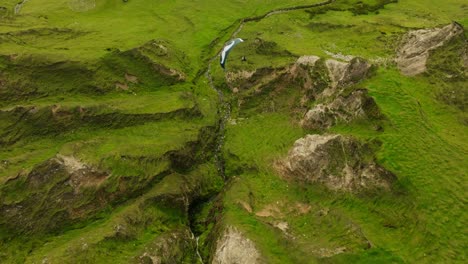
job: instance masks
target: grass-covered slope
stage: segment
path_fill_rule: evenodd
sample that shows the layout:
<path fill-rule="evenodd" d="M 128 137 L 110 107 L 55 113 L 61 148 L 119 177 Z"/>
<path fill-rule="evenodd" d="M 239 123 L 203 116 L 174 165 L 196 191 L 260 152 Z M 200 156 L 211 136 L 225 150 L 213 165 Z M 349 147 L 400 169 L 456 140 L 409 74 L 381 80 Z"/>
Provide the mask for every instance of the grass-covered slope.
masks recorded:
<path fill-rule="evenodd" d="M 385 118 L 377 127 L 374 121 L 359 120 L 351 124 L 340 124 L 330 129 L 328 133 L 350 134 L 365 141 L 381 141 L 376 160 L 398 177 L 397 189 L 394 193 L 358 196 L 334 193 L 315 186 L 300 186 L 282 178 L 275 168 L 277 161 L 284 158 L 294 141 L 304 135 L 318 132 L 302 129 L 297 122 L 303 112 L 297 110 L 300 100 L 299 85 L 290 82 L 282 89 L 267 89 L 273 86 L 268 78 L 261 79 L 267 84 L 253 86 L 252 92 L 235 81 L 225 88 L 234 92 L 232 120 L 227 128 L 225 153 L 227 174 L 235 179 L 224 195 L 224 224 L 239 226 L 256 242 L 267 263 L 362 262 L 463 262 L 466 258 L 466 235 L 464 205 L 466 201 L 465 188 L 467 178 L 466 111 L 467 80 L 463 57 L 466 52 L 466 33 L 432 52 L 429 59 L 427 72 L 415 77 L 404 77 L 392 63 L 403 34 L 412 29 L 442 26 L 454 20 L 466 26 L 467 13 L 462 1 L 441 2 L 395 1 L 369 1 L 359 3 L 350 1 L 338 1 L 319 9 L 280 14 L 266 18 L 258 23 L 247 24 L 237 36 L 256 41 L 238 47 L 230 66 L 233 72 L 248 71 L 239 75 L 227 73 L 228 82 L 234 75 L 258 80 L 257 73 L 267 75 L 276 70 L 253 73 L 258 68 L 275 67 L 294 62 L 300 55 L 311 55 L 340 60 L 349 60 L 350 56 L 363 57 L 378 67 L 378 71 L 355 87 L 368 89 Z M 256 43 L 264 48 L 270 48 L 270 55 L 254 48 Z M 239 60 L 247 53 L 247 63 Z M 292 104 L 284 98 L 297 98 Z M 217 72 L 219 78 L 223 78 L 222 73 Z M 290 59 L 278 61 L 281 57 Z"/>
<path fill-rule="evenodd" d="M 152 39 L 169 39 L 175 41 L 178 48 L 185 51 L 192 60 L 191 64 L 196 67 L 201 66 L 199 58 L 201 52 L 215 39 L 223 36 L 219 33 L 228 28 L 237 20 L 241 18 L 259 15 L 276 8 L 307 4 L 316 1 L 296 0 L 287 2 L 276 0 L 266 2 L 260 1 L 243 1 L 239 2 L 217 1 L 155 1 L 90 0 L 61 0 L 53 2 L 42 0 L 40 1 L 29 1 L 21 8 L 20 16 L 13 19 L 4 19 L 1 32 L 5 33 L 9 32 L 6 37 L 9 41 L 2 41 L 2 48 L 12 53 L 25 52 L 35 52 L 58 56 L 64 55 L 70 58 L 94 58 L 99 57 L 106 53 L 108 49 L 116 48 L 122 50 L 133 48 Z M 85 12 L 74 11 L 72 2 L 83 2 L 95 7 Z M 10 1 L 1 4 L 9 10 L 13 10 L 16 1 Z"/>
<path fill-rule="evenodd" d="M 468 7 L 464 1 L 356 0 L 328 1 L 324 6 L 264 14 L 270 11 L 315 4 L 321 1 L 251 1 L 47 0 L 15 1 L 0 2 L 0 263 L 209 263 L 214 260 L 236 261 L 236 244 L 221 237 L 225 230 L 235 230 L 248 240 L 260 263 L 462 263 L 466 261 L 466 188 L 468 160 L 466 100 L 467 92 L 467 31 L 430 51 L 425 73 L 410 77 L 402 75 L 394 61 L 398 47 L 408 31 L 443 26 L 455 21 L 468 28 Z M 295 141 L 308 134 L 338 134 L 349 135 L 372 147 L 373 156 L 366 157 L 397 177 L 390 191 L 343 192 L 330 190 L 319 184 L 304 184 L 283 173 L 280 167 Z M 374 115 L 360 115 L 349 121 L 337 120 L 330 128 L 310 129 L 300 123 L 310 109 L 352 96 L 355 91 L 363 91 Z M 363 61 L 372 65 L 365 72 L 337 82 L 329 71 L 329 59 L 334 66 Z M 225 72 L 211 59 L 230 37 L 240 37 L 246 40 L 231 52 Z M 302 62 L 316 58 L 302 56 L 318 56 L 314 65 Z M 233 252 L 219 252 L 222 243 Z M 353 115 L 336 106 L 336 113 Z M 223 93 L 223 103 L 214 88 Z"/>

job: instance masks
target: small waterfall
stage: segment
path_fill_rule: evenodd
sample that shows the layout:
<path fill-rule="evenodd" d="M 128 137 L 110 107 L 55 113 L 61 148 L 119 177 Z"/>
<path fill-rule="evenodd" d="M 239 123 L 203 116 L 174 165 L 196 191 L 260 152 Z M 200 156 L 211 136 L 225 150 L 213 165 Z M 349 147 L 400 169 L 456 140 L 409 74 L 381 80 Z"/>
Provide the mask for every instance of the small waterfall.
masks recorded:
<path fill-rule="evenodd" d="M 191 235 L 193 240 L 194 239 L 196 243 L 196 252 L 198 259 L 201 264 L 205 264 L 204 263 L 203 259 L 199 251 L 199 237 L 196 237 L 191 229 L 190 228 Z"/>

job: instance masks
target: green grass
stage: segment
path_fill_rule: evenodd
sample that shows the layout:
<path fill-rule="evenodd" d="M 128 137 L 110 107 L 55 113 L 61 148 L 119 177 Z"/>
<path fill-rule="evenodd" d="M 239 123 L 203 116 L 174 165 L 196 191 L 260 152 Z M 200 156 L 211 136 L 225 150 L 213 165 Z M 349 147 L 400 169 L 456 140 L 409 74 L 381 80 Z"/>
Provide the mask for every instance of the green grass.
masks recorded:
<path fill-rule="evenodd" d="M 292 89 L 280 94 L 251 94 L 248 112 L 234 105 L 232 116 L 236 124 L 228 122 L 223 153 L 226 160 L 226 174 L 232 181 L 223 194 L 223 223 L 236 226 L 252 239 L 268 263 L 341 263 L 462 262 L 466 259 L 465 194 L 468 167 L 464 100 L 445 103 L 440 93 L 466 83 L 466 77 L 452 83 L 444 79 L 444 68 L 457 71 L 455 62 L 457 43 L 434 54 L 429 74 L 409 78 L 399 74 L 392 61 L 399 38 L 410 29 L 445 25 L 454 20 L 468 27 L 467 7 L 463 0 L 425 1 L 400 0 L 396 2 L 375 0 L 338 0 L 329 6 L 274 15 L 257 22 L 247 22 L 237 36 L 247 40 L 233 49 L 228 62 L 228 70 L 254 70 L 261 67 L 280 67 L 293 62 L 301 55 L 317 55 L 328 59 L 336 54 L 360 56 L 381 65 L 375 75 L 358 85 L 369 90 L 386 117 L 383 133 L 372 130 L 373 122 L 361 121 L 348 125 L 340 124 L 330 129 L 332 133 L 350 134 L 363 140 L 377 139 L 383 143 L 377 154 L 378 162 L 398 176 L 397 191 L 389 194 L 357 195 L 330 192 L 318 186 L 304 186 L 282 179 L 275 169 L 274 163 L 285 156 L 295 140 L 313 131 L 305 131 L 297 123 L 297 113 L 287 108 L 291 99 L 299 98 L 299 93 Z M 0 263 L 38 263 L 45 258 L 58 263 L 121 263 L 131 260 L 160 235 L 187 226 L 190 219 L 185 213 L 144 203 L 159 195 L 180 195 L 187 186 L 195 199 L 206 200 L 221 190 L 223 183 L 212 166 L 205 164 L 181 174 L 170 174 L 161 181 L 142 186 L 160 172 L 172 168 L 169 160 L 158 160 L 166 153 L 186 149 L 188 144 L 199 139 L 202 128 L 215 125 L 218 117 L 218 97 L 204 78 L 194 79 L 207 65 L 207 59 L 218 51 L 243 18 L 261 15 L 272 9 L 320 2 L 316 0 L 228 1 L 200 0 L 193 1 L 97 0 L 95 9 L 85 12 L 73 12 L 68 5 L 68 0 L 27 2 L 18 16 L 11 12 L 17 0 L 0 3 L 11 11 L 0 13 L 0 93 L 0 128 L 2 132 L 18 121 L 12 111 L 17 105 L 45 109 L 58 105 L 65 109 L 90 108 L 97 114 L 137 115 L 167 113 L 186 108 L 199 107 L 200 116 L 181 116 L 141 123 L 127 123 L 116 117 L 115 125 L 78 123 L 73 129 L 55 129 L 51 120 L 21 120 L 12 136 L 28 131 L 16 143 L 0 148 L 0 186 L 18 174 L 25 175 L 37 165 L 59 154 L 74 156 L 87 164 L 109 172 L 113 181 L 106 186 L 111 192 L 117 188 L 116 180 L 122 177 L 131 178 L 135 194 L 125 201 L 121 201 L 72 226 L 38 236 L 10 238 L 11 230 L 0 229 Z M 212 68 L 215 84 L 224 90 L 230 101 L 236 103 L 237 96 L 229 93 L 224 73 L 214 60 Z M 114 226 L 136 218 L 130 240 L 116 239 Z M 0 194 L 2 204 L 21 200 L 29 194 L 20 189 Z M 286 212 L 283 216 L 260 217 L 254 214 L 272 203 Z M 186 78 L 182 82 L 155 71 L 155 64 L 180 71 Z M 347 253 L 320 259 L 319 250 L 346 247 Z M 288 236 L 272 226 L 280 220 L 289 223 Z M 288 212 L 298 203 L 311 205 L 306 213 Z M 286 102 L 284 106 L 267 112 L 269 101 Z M 250 203 L 255 213 L 249 213 L 240 205 L 241 201 Z M 116 90 L 115 83 L 128 83 L 129 90 Z M 137 75 L 138 83 L 127 82 L 125 74 Z M 241 62 L 241 56 L 247 56 L 247 62 Z M 367 250 L 367 239 L 373 247 Z M 209 158 L 200 162 L 213 163 Z M 90 246 L 83 250 L 83 242 Z"/>
<path fill-rule="evenodd" d="M 148 245 L 160 235 L 181 228 L 186 227 L 188 219 L 186 213 L 178 207 L 169 207 L 165 202 L 158 202 L 158 197 L 170 196 L 181 197 L 185 195 L 192 195 L 198 197 L 210 196 L 219 191 L 223 184 L 212 165 L 201 165 L 189 174 L 183 175 L 174 173 L 163 178 L 161 182 L 149 189 L 139 197 L 131 199 L 118 206 L 109 206 L 94 218 L 83 223 L 68 227 L 58 234 L 44 234 L 40 236 L 32 236 L 27 239 L 25 244 L 21 245 L 21 237 L 17 237 L 11 240 L 9 249 L 3 254 L 10 254 L 5 263 L 34 263 L 45 258 L 52 262 L 69 263 L 108 263 L 109 259 L 119 262 L 130 261 L 133 257 L 137 257 L 147 250 Z M 115 228 L 119 225 L 125 227 L 124 233 L 118 234 Z M 23 250 L 21 254 L 15 253 L 15 249 Z M 29 249 L 33 254 L 25 254 Z"/>
<path fill-rule="evenodd" d="M 52 2 L 41 0 L 28 3 L 23 8 L 20 16 L 13 20 L 13 25 L 5 25 L 0 28 L 0 32 L 16 31 L 15 25 L 22 24 L 22 29 L 47 27 L 51 25 L 57 28 L 69 28 L 77 32 L 85 32 L 78 40 L 74 38 L 59 41 L 60 34 L 54 37 L 45 37 L 26 43 L 29 45 L 18 45 L 14 43 L 2 43 L 2 50 L 9 50 L 15 53 L 22 52 L 47 54 L 53 56 L 65 56 L 69 58 L 84 59 L 91 59 L 103 56 L 108 48 L 116 48 L 124 50 L 138 46 L 152 39 L 169 39 L 175 41 L 177 49 L 186 51 L 195 69 L 201 66 L 198 59 L 202 51 L 211 41 L 219 36 L 219 32 L 227 28 L 240 18 L 260 15 L 272 9 L 309 3 L 312 1 L 300 0 L 286 2 L 278 0 L 270 1 L 266 3 L 259 1 L 244 1 L 240 4 L 235 2 L 203 1 L 188 2 L 184 1 L 159 2 L 147 1 L 131 1 L 124 3 L 120 0 L 97 0 L 96 8 L 90 11 L 82 13 L 74 12 L 67 7 L 68 0 L 63 0 Z"/>
<path fill-rule="evenodd" d="M 172 225 L 177 225 L 182 217 L 175 212 L 165 211 L 155 207 L 149 207 L 139 208 L 141 204 L 150 195 L 147 195 L 118 208 L 113 209 L 109 216 L 104 219 L 92 222 L 84 227 L 69 231 L 61 235 L 54 237 L 36 250 L 35 253 L 27 258 L 26 263 L 33 263 L 40 260 L 46 256 L 50 261 L 72 263 L 78 258 L 87 263 L 92 262 L 106 263 L 109 259 L 120 260 L 132 257 L 156 236 L 161 233 L 170 229 Z M 120 224 L 125 226 L 129 229 L 136 229 L 136 238 L 128 240 L 115 238 L 115 227 Z M 128 219 L 137 218 L 150 218 L 145 221 L 150 221 L 150 226 L 145 226 L 144 222 L 140 223 L 137 222 L 135 228 L 127 223 Z M 108 247 L 119 247 L 118 253 L 108 248 Z M 157 190 L 153 190 L 151 195 L 157 195 Z M 89 245 L 89 248 L 83 248 L 83 244 Z"/>
<path fill-rule="evenodd" d="M 28 171 L 35 165 L 59 153 L 67 155 L 73 155 L 92 165 L 101 167 L 101 169 L 108 170 L 120 175 L 127 173 L 138 175 L 143 172 L 143 174 L 152 174 L 148 168 L 141 168 L 136 171 L 125 171 L 125 162 L 115 167 L 111 165 L 116 165 L 114 159 L 119 160 L 121 156 L 140 157 L 159 157 L 169 150 L 182 148 L 186 142 L 197 139 L 198 131 L 200 127 L 211 124 L 203 120 L 189 122 L 174 120 L 168 120 L 114 129 L 110 129 L 105 127 L 83 126 L 51 137 L 47 135 L 43 136 L 31 136 L 11 146 L 6 146 L 0 154 L 1 160 L 8 161 L 0 168 L 1 178 L 4 179 L 13 176 L 19 171 Z"/>
<path fill-rule="evenodd" d="M 392 71 L 383 73 L 372 82 L 368 84 L 370 91 L 374 93 L 378 104 L 384 109 L 400 108 L 400 111 L 390 111 L 386 113 L 395 124 L 384 137 L 384 146 L 379 157 L 383 164 L 400 175 L 400 180 L 407 181 L 411 184 L 407 187 L 416 195 L 421 215 L 425 218 L 426 232 L 433 236 L 430 242 L 435 247 L 440 249 L 440 256 L 435 257 L 464 259 L 463 242 L 463 232 L 459 232 L 463 229 L 460 220 L 464 218 L 462 206 L 459 202 L 466 200 L 463 188 L 463 182 L 467 176 L 466 153 L 467 147 L 465 139 L 467 129 L 457 121 L 454 109 L 434 100 L 434 90 L 437 86 L 432 85 L 422 78 L 416 79 L 403 78 Z"/>
<path fill-rule="evenodd" d="M 253 116 L 228 127 L 226 138 L 225 155 L 228 159 L 227 172 L 230 177 L 237 177 L 228 191 L 225 198 L 225 221 L 229 224 L 241 227 L 256 242 L 269 263 L 315 263 L 319 261 L 315 253 L 324 247 L 332 249 L 341 246 L 360 251 L 366 245 L 359 233 L 349 235 L 349 222 L 353 221 L 348 214 L 340 209 L 333 207 L 340 199 L 325 191 L 313 188 L 308 189 L 282 179 L 273 168 L 274 163 L 285 156 L 288 150 L 295 140 L 303 136 L 305 132 L 286 115 L 276 114 L 263 114 Z M 270 205 L 278 205 L 286 213 L 279 219 L 275 217 L 260 217 L 247 213 L 238 203 L 242 201 L 249 203 L 252 199 L 253 195 L 253 210 L 257 212 Z M 288 207 L 293 207 L 296 202 L 311 204 L 311 210 L 304 215 L 292 213 L 288 214 Z M 290 227 L 289 234 L 296 238 L 288 237 L 266 223 L 275 223 L 279 221 L 287 221 Z M 319 217 L 318 212 L 325 208 L 332 208 L 330 216 Z"/>
<path fill-rule="evenodd" d="M 245 119 L 240 119 L 234 124 L 228 126 L 226 135 L 227 141 L 225 148 L 226 155 L 234 154 L 241 160 L 246 162 L 250 165 L 257 167 L 267 164 L 269 168 L 271 160 L 265 160 L 272 157 L 268 154 L 275 153 L 288 147 L 297 139 L 303 135 L 302 129 L 295 124 L 286 115 L 274 113 L 270 114 L 266 113 L 261 115 L 255 116 Z"/>
<path fill-rule="evenodd" d="M 343 194 L 334 194 L 313 186 L 299 186 L 281 179 L 273 167 L 274 161 L 284 156 L 295 140 L 306 132 L 293 125 L 294 120 L 287 114 L 280 119 L 281 114 L 257 114 L 249 112 L 248 118 L 228 127 L 226 141 L 227 170 L 237 177 L 225 197 L 226 221 L 241 228 L 255 241 L 269 263 L 291 263 L 324 262 L 329 263 L 424 262 L 462 262 L 466 257 L 464 242 L 466 233 L 463 223 L 466 219 L 463 208 L 466 198 L 464 188 L 467 177 L 467 130 L 459 117 L 465 115 L 454 105 L 448 105 L 439 100 L 441 90 L 446 84 L 442 80 L 425 75 L 411 78 L 402 76 L 391 64 L 398 38 L 409 29 L 445 25 L 454 20 L 466 25 L 466 18 L 461 1 L 422 3 L 415 1 L 403 1 L 387 5 L 376 13 L 354 15 L 343 1 L 338 1 L 332 11 L 319 12 L 312 17 L 307 12 L 295 12 L 269 17 L 260 22 L 246 25 L 238 36 L 249 39 L 259 36 L 264 40 L 276 43 L 284 49 L 298 55 L 303 54 L 330 57 L 328 52 L 361 56 L 381 64 L 375 76 L 358 85 L 368 89 L 385 115 L 384 132 L 376 132 L 369 122 L 361 121 L 348 125 L 341 124 L 331 129 L 333 133 L 351 134 L 363 140 L 376 139 L 384 143 L 377 154 L 378 161 L 398 176 L 398 193 L 359 197 Z M 280 221 L 277 217 L 267 219 L 248 214 L 238 201 L 248 201 L 255 196 L 254 213 L 270 203 L 283 202 L 290 206 L 297 202 L 310 203 L 313 211 L 303 216 L 285 215 L 281 220 L 288 222 L 293 236 L 316 235 L 297 239 L 289 239 L 265 222 Z M 340 221 L 350 222 L 359 227 L 364 235 L 374 245 L 371 250 L 351 246 L 352 239 L 346 236 L 348 228 L 340 229 Z M 317 259 L 312 247 L 336 247 L 348 240 L 349 253 L 326 259 Z M 439 56 L 439 60 L 434 62 L 436 73 L 454 61 L 442 59 L 457 50 L 452 48 Z M 317 216 L 317 211 L 328 207 L 336 219 L 331 220 L 331 226 Z M 265 60 L 254 54 L 249 59 L 261 67 Z M 234 70 L 246 68 L 237 60 L 232 60 L 231 65 Z M 248 52 L 248 46 L 239 46 L 235 57 Z M 450 87 L 466 84 L 466 78 Z"/>
<path fill-rule="evenodd" d="M 416 28 L 433 27 L 447 24 L 454 20 L 466 26 L 468 25 L 467 16 L 463 9 L 464 0 L 452 0 L 447 2 L 433 1 L 422 1 L 401 0 L 396 4 L 388 4 L 377 13 L 370 13 L 366 15 L 356 15 L 347 10 L 354 6 L 350 3 L 357 1 L 337 1 L 329 7 L 324 7 L 324 13 L 317 14 L 310 18 L 310 14 L 304 11 L 291 12 L 268 17 L 260 22 L 247 25 L 237 36 L 250 40 L 259 37 L 266 41 L 270 41 L 291 52 L 298 55 L 315 55 L 323 57 L 330 57 L 325 51 L 347 55 L 360 56 L 371 60 L 384 61 L 392 56 L 395 49 L 396 42 L 401 35 L 409 29 Z M 236 54 L 248 53 L 248 45 L 240 45 Z M 249 61 L 257 64 L 258 56 L 252 58 L 248 57 Z M 258 66 L 262 65 L 261 58 Z M 236 65 L 239 60 L 234 59 Z M 335 36 L 347 36 L 339 38 Z M 243 68 L 246 66 L 237 66 Z"/>
<path fill-rule="evenodd" d="M 346 258 L 358 262 L 393 261 L 400 262 L 461 260 L 466 257 L 464 250 L 463 203 L 466 199 L 463 182 L 467 179 L 466 150 L 466 128 L 456 118 L 458 110 L 435 100 L 436 86 L 423 77 L 414 78 L 402 77 L 395 69 L 384 69 L 378 71 L 376 76 L 362 84 L 376 100 L 388 120 L 383 133 L 374 132 L 365 122 L 349 126 L 340 125 L 331 130 L 336 133 L 350 134 L 364 139 L 377 139 L 384 142 L 378 154 L 378 161 L 398 176 L 403 194 L 362 198 L 343 195 L 335 195 L 309 187 L 304 188 L 280 179 L 272 167 L 275 160 L 284 156 L 294 140 L 300 137 L 303 132 L 294 126 L 287 117 L 279 118 L 277 114 L 257 115 L 228 128 L 226 145 L 227 167 L 233 176 L 239 176 L 225 198 L 227 221 L 243 228 L 251 238 L 256 241 L 271 263 L 286 263 L 302 262 L 295 257 L 306 254 L 311 246 L 324 247 L 329 243 L 333 249 L 346 239 L 337 219 L 331 220 L 332 226 L 317 220 L 317 212 L 323 208 L 329 208 L 341 219 L 355 223 L 372 243 L 376 249 L 359 253 L 362 249 L 358 249 L 355 254 L 335 257 L 330 262 L 345 262 Z M 249 192 L 254 194 L 256 211 L 268 204 L 283 202 L 290 205 L 298 201 L 312 204 L 312 213 L 302 216 L 287 216 L 282 219 L 287 221 L 293 234 L 316 234 L 320 240 L 313 236 L 278 245 L 277 239 L 281 232 L 265 225 L 264 219 L 250 215 L 238 205 L 239 201 L 249 201 Z M 340 236 L 339 241 L 329 240 L 336 236 Z"/>

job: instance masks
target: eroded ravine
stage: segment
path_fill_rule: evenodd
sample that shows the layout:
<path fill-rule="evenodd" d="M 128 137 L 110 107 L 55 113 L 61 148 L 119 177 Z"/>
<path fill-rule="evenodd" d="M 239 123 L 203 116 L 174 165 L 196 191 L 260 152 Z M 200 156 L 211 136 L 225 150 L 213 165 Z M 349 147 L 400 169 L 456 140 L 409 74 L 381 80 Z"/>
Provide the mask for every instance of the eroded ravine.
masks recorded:
<path fill-rule="evenodd" d="M 466 81 L 467 49 L 463 26 L 456 23 L 435 29 L 431 23 L 444 23 L 446 17 L 424 22 L 409 5 L 392 0 L 344 2 L 289 13 L 291 8 L 274 10 L 257 17 L 232 19 L 229 27 L 215 31 L 217 38 L 200 50 L 197 66 L 174 59 L 188 58 L 179 43 L 156 39 L 128 51 L 113 51 L 92 63 L 78 61 L 55 64 L 56 58 L 35 57 L 36 52 L 0 57 L 0 97 L 5 97 L 0 115 L 1 178 L 0 203 L 0 263 L 70 263 L 81 262 L 184 263 L 279 263 L 336 262 L 354 259 L 365 262 L 446 261 L 463 260 L 462 237 L 457 220 L 461 216 L 459 179 L 449 175 L 463 175 L 463 143 L 458 140 L 466 123 L 462 113 L 443 111 L 453 106 L 463 107 L 461 86 Z M 6 42 L 4 52 L 23 46 L 31 37 L 37 45 L 36 36 L 74 36 L 73 30 L 45 28 L 0 33 Z M 226 40 L 239 37 L 246 39 L 229 59 L 226 73 L 218 66 L 218 50 Z M 406 19 L 401 23 L 384 23 L 378 10 L 385 9 L 384 17 L 398 16 L 402 7 L 420 23 L 417 29 L 407 32 Z M 30 0 L 17 17 L 29 20 L 37 13 Z M 7 8 L 0 5 L 0 17 L 12 17 L 16 0 Z M 418 77 L 404 77 L 406 69 L 424 70 Z M 368 21 L 381 21 L 381 27 L 369 27 Z M 49 145 L 57 148 L 43 153 L 37 152 Z M 180 73 L 179 78 L 170 75 L 172 67 Z M 444 156 L 461 157 L 444 163 Z M 452 128 L 451 136 L 447 136 L 442 128 Z M 337 36 L 343 36 L 332 48 L 326 45 L 335 42 Z M 304 46 L 297 46 L 297 38 L 302 38 Z M 140 8 L 127 3 L 123 8 Z M 438 222 L 441 213 L 448 217 Z M 343 25 L 343 15 L 350 20 Z M 416 237 L 428 233 L 432 236 Z"/>
<path fill-rule="evenodd" d="M 218 95 L 218 104 L 219 104 L 217 113 L 218 115 L 216 141 L 214 153 L 214 160 L 218 175 L 226 181 L 225 168 L 225 160 L 223 155 L 223 151 L 225 140 L 226 124 L 231 115 L 231 105 L 222 90 L 215 85 L 213 79 L 211 72 L 213 62 L 218 60 L 221 49 L 216 54 L 209 59 L 205 68 L 206 70 L 204 75 L 207 80 L 209 85 Z M 248 17 L 241 19 L 239 24 L 227 38 L 228 39 L 233 39 L 239 34 L 247 23 L 252 22 L 258 22 L 270 16 L 288 12 L 313 8 L 328 5 L 336 1 L 334 0 L 325 1 L 308 5 L 302 5 L 285 8 L 274 9 L 262 15 L 253 17 Z M 192 223 L 190 223 L 191 232 L 196 240 L 196 253 L 200 262 L 203 263 L 207 263 L 203 259 L 199 251 L 199 247 L 198 243 L 199 237 L 192 231 Z M 215 44 L 219 39 L 211 41 Z M 231 27 L 235 27 L 234 23 Z"/>
<path fill-rule="evenodd" d="M 220 175 L 225 179 L 224 166 L 224 161 L 222 155 L 222 150 L 224 145 L 225 131 L 225 125 L 231 114 L 231 105 L 227 100 L 221 89 L 217 88 L 213 81 L 213 77 L 211 74 L 212 63 L 218 59 L 220 52 L 218 51 L 215 56 L 210 58 L 206 67 L 205 77 L 206 77 L 211 88 L 217 92 L 219 101 L 218 116 L 219 114 L 217 141 L 215 152 L 215 160 L 217 169 Z M 234 39 L 241 32 L 246 23 L 253 22 L 258 22 L 273 15 L 281 14 L 287 12 L 313 8 L 328 5 L 336 1 L 334 0 L 327 0 L 319 3 L 282 8 L 272 10 L 262 15 L 253 17 L 248 17 L 241 19 L 239 24 L 232 34 L 229 35 L 228 39 Z M 217 42 L 214 39 L 212 43 Z"/>

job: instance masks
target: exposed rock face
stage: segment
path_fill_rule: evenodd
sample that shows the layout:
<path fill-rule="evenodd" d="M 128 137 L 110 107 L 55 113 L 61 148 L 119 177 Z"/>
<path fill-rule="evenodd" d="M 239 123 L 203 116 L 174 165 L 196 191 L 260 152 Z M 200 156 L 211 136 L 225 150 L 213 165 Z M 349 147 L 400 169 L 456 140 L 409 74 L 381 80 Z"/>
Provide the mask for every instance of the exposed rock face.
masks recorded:
<path fill-rule="evenodd" d="M 308 111 L 301 123 L 305 128 L 316 129 L 326 129 L 339 122 L 350 122 L 355 119 L 362 118 L 376 118 L 381 116 L 378 108 L 372 97 L 368 96 L 366 90 L 361 89 L 350 92 L 351 87 L 371 74 L 373 67 L 370 63 L 359 57 L 352 58 L 348 63 L 335 60 L 324 60 L 312 55 L 298 57 L 296 62 L 285 67 L 279 68 L 264 68 L 251 72 L 228 72 L 227 80 L 234 92 L 238 94 L 240 108 L 262 108 L 266 111 L 275 111 L 282 108 L 293 109 L 293 111 L 304 111 L 304 107 L 308 106 L 309 102 L 317 100 L 323 103 Z M 289 102 L 280 97 L 282 92 L 291 94 L 293 89 L 297 89 L 301 97 Z M 300 105 L 296 101 L 300 99 Z"/>
<path fill-rule="evenodd" d="M 348 62 L 344 62 L 333 60 L 327 60 L 325 63 L 329 73 L 331 84 L 329 88 L 323 92 L 323 96 L 329 96 L 336 91 L 337 87 L 342 87 L 351 85 L 356 83 L 366 78 L 370 72 L 372 65 L 362 58 L 357 57 Z"/>
<path fill-rule="evenodd" d="M 190 231 L 185 228 L 185 229 L 171 231 L 158 236 L 151 244 L 147 246 L 145 250 L 139 257 L 135 258 L 134 263 L 149 264 L 179 263 L 196 263 L 197 258 L 195 241 L 191 235 Z"/>
<path fill-rule="evenodd" d="M 307 112 L 304 118 L 301 122 L 302 126 L 309 129 L 327 129 L 339 122 L 343 122 L 348 123 L 356 119 L 370 118 L 372 119 L 381 117 L 378 107 L 373 98 L 367 95 L 367 90 L 356 90 L 347 96 L 339 95 L 330 104 L 319 104 Z"/>
<path fill-rule="evenodd" d="M 329 72 L 330 78 L 332 82 L 332 86 L 336 87 L 341 79 L 343 78 L 345 72 L 348 65 L 348 63 L 335 60 L 327 60 L 326 63 L 327 68 Z"/>
<path fill-rule="evenodd" d="M 183 176 L 176 174 L 166 178 L 167 171 L 162 171 L 158 174 L 148 178 L 135 180 L 131 177 L 110 177 L 110 174 L 92 167 L 71 156 L 58 155 L 37 166 L 28 175 L 20 175 L 7 181 L 0 191 L 0 228 L 10 229 L 16 232 L 33 233 L 55 230 L 66 224 L 83 220 L 101 210 L 106 206 L 119 202 L 122 197 L 130 197 L 136 192 L 147 186 L 156 178 L 163 177 L 162 186 L 173 184 L 179 188 L 172 188 L 168 191 L 163 191 L 147 198 L 145 202 L 162 206 L 166 206 L 186 212 L 191 199 L 195 199 L 200 188 L 196 180 L 190 185 L 183 180 Z M 118 237 L 126 237 L 126 229 L 124 225 L 115 232 Z M 110 186 L 115 186 L 115 190 L 109 191 Z M 161 160 L 168 159 L 162 155 Z M 9 193 L 15 193 L 14 197 Z"/>
<path fill-rule="evenodd" d="M 102 191 L 98 191 L 108 177 L 107 173 L 99 171 L 82 163 L 74 157 L 57 155 L 58 156 L 47 161 L 33 169 L 23 180 L 21 176 L 7 181 L 3 189 L 0 193 L 0 226 L 6 225 L 13 228 L 17 231 L 23 230 L 27 231 L 36 230 L 53 229 L 64 222 L 82 218 L 103 207 L 107 199 Z M 20 201 L 12 202 L 7 195 L 8 188 L 14 188 L 19 193 L 28 192 L 31 193 Z M 22 188 L 17 187 L 21 184 Z"/>
<path fill-rule="evenodd" d="M 232 83 L 238 80 L 245 80 L 251 78 L 256 71 L 249 71 L 241 70 L 243 71 L 235 72 L 227 72 L 226 75 L 226 80 L 230 83 Z"/>
<path fill-rule="evenodd" d="M 329 84 L 329 78 L 327 69 L 323 60 L 315 56 L 302 56 L 294 63 L 284 67 L 274 68 L 262 68 L 258 69 L 254 72 L 239 72 L 227 74 L 227 82 L 231 88 L 237 95 L 239 107 L 247 111 L 254 108 L 261 111 L 272 112 L 282 109 L 296 111 L 306 105 L 310 100 L 314 100 Z"/>
<path fill-rule="evenodd" d="M 395 177 L 392 173 L 375 163 L 372 151 L 369 146 L 361 143 L 352 137 L 339 135 L 309 135 L 296 141 L 288 156 L 280 168 L 284 174 L 297 180 L 309 183 L 320 183 L 333 190 L 356 192 L 364 190 L 379 189 L 389 190 Z"/>
<path fill-rule="evenodd" d="M 320 57 L 312 55 L 305 55 L 300 57 L 299 57 L 297 61 L 295 62 L 298 64 L 310 66 L 314 66 L 317 61 L 320 60 Z"/>
<path fill-rule="evenodd" d="M 399 68 L 402 73 L 409 76 L 413 76 L 422 73 L 426 71 L 426 63 L 430 53 L 430 51 L 442 46 L 451 39 L 463 33 L 464 30 L 462 26 L 457 23 L 453 23 L 442 28 L 428 29 L 423 29 L 409 32 L 404 38 L 400 47 L 397 52 L 397 56 L 396 61 Z"/>
<path fill-rule="evenodd" d="M 335 60 L 321 60 L 319 56 L 308 55 L 299 57 L 295 63 L 282 68 L 262 68 L 252 72 L 241 71 L 239 72 L 227 72 L 227 81 L 232 86 L 237 86 L 241 90 L 245 90 L 253 87 L 257 90 L 272 83 L 279 87 L 295 85 L 305 90 L 314 90 L 315 95 L 320 94 L 327 85 L 334 91 L 337 86 L 341 87 L 353 84 L 365 78 L 369 73 L 372 65 L 365 60 L 357 57 L 348 62 L 343 62 Z"/>
<path fill-rule="evenodd" d="M 339 81 L 339 85 L 343 86 L 353 84 L 358 82 L 366 78 L 370 72 L 372 65 L 362 58 L 357 57 L 353 59 L 348 63 L 343 75 L 341 77 Z"/>
<path fill-rule="evenodd" d="M 240 231 L 233 227 L 227 227 L 224 232 L 222 236 L 218 239 L 215 252 L 212 263 L 215 264 L 248 264 L 261 263 L 260 258 L 260 254 L 256 248 L 254 243 L 243 235 Z"/>
<path fill-rule="evenodd" d="M 354 85 L 369 75 L 372 67 L 366 60 L 357 57 L 348 62 L 342 62 L 334 60 L 326 60 L 325 65 L 328 70 L 329 78 L 331 82 L 329 86 L 321 93 L 317 97 L 325 102 L 317 105 L 308 111 L 301 122 L 302 126 L 309 129 L 327 129 L 339 122 L 344 122 L 348 123 L 356 119 L 367 118 L 377 118 L 381 117 L 378 107 L 372 97 L 370 97 L 365 89 L 356 90 L 349 94 L 344 94 L 344 89 L 349 86 Z"/>

